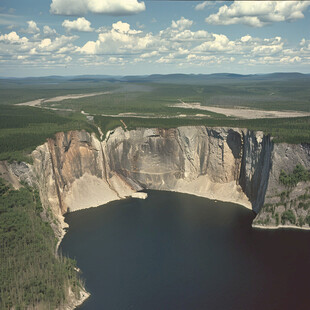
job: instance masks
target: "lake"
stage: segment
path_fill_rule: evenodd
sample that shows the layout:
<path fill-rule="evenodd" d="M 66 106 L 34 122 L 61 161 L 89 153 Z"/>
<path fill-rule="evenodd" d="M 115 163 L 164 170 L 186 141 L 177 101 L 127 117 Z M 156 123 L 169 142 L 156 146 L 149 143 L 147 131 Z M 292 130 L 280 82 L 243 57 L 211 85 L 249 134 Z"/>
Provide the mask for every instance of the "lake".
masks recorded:
<path fill-rule="evenodd" d="M 253 212 L 241 206 L 178 193 L 158 191 L 147 191 L 149 196 L 146 200 L 130 199 L 112 202 L 104 206 L 79 211 L 65 215 L 70 227 L 61 244 L 61 249 L 64 254 L 76 259 L 91 296 L 79 309 L 122 310 L 128 309 L 137 310 L 229 310 L 244 310 L 310 309 L 310 231 L 292 230 L 261 230 L 252 228 Z"/>

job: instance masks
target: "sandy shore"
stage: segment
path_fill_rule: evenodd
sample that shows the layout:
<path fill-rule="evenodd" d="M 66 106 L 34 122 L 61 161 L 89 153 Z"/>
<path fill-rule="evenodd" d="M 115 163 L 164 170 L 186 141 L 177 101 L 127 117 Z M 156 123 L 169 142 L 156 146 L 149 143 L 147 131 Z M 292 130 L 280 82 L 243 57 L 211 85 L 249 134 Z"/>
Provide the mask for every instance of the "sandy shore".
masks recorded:
<path fill-rule="evenodd" d="M 274 230 L 277 229 L 288 229 L 305 230 L 310 230 L 310 227 L 301 227 L 293 225 L 287 225 L 271 226 L 256 225 L 252 225 L 253 228 L 262 229 Z"/>

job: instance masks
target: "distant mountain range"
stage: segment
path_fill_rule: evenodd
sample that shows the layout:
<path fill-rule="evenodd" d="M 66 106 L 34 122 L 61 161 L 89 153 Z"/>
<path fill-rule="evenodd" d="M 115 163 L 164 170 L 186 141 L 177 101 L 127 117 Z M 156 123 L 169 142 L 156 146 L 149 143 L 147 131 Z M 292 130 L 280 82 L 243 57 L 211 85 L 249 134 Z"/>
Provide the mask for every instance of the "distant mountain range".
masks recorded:
<path fill-rule="evenodd" d="M 122 82 L 133 83 L 160 83 L 183 84 L 209 84 L 222 82 L 229 83 L 239 82 L 267 81 L 308 80 L 310 81 L 310 74 L 304 74 L 296 72 L 275 72 L 277 73 L 265 74 L 254 74 L 246 75 L 227 73 L 203 74 L 171 74 L 163 75 L 159 74 L 145 75 L 116 76 L 104 75 L 89 75 L 67 76 L 56 76 L 36 77 L 14 78 L 8 78 L 4 77 L 0 78 L 1 82 L 24 84 L 42 84 L 68 82 L 85 82 L 89 83 L 94 82 L 102 82 L 104 81 L 112 83 Z"/>

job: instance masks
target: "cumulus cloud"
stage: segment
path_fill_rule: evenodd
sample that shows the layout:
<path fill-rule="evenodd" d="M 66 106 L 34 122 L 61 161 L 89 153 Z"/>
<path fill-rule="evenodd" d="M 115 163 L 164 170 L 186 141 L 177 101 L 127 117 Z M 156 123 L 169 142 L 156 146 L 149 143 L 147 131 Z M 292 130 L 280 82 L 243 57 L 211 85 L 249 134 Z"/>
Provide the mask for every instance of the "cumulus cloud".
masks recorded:
<path fill-rule="evenodd" d="M 8 43 L 19 43 L 19 44 L 28 42 L 28 39 L 26 37 L 22 37 L 22 38 L 14 31 L 15 32 L 11 32 L 8 34 L 0 35 L 0 42 L 2 41 Z"/>
<path fill-rule="evenodd" d="M 310 52 L 310 40 L 305 40 L 307 39 L 303 38 L 300 43 L 299 45 L 301 46 L 301 52 Z"/>
<path fill-rule="evenodd" d="M 229 6 L 225 5 L 219 8 L 218 12 L 209 16 L 205 20 L 208 24 L 222 25 L 243 24 L 254 27 L 261 27 L 271 23 L 285 21 L 292 21 L 304 18 L 303 12 L 310 6 L 310 1 L 236 1 Z"/>
<path fill-rule="evenodd" d="M 201 51 L 199 52 L 208 51 L 222 51 L 220 52 L 227 51 L 225 52 L 233 50 L 235 47 L 235 42 L 228 39 L 228 37 L 222 34 L 213 34 L 213 40 L 208 41 L 203 43 L 195 48 L 196 51 Z"/>
<path fill-rule="evenodd" d="M 152 34 L 148 34 L 142 35 L 142 31 L 138 30 L 131 29 L 129 24 L 119 21 L 112 25 L 112 29 L 106 31 L 99 34 L 97 41 L 89 41 L 81 48 L 76 49 L 81 53 L 88 54 L 96 54 L 119 53 L 131 53 L 145 49 L 152 44 L 153 40 Z"/>
<path fill-rule="evenodd" d="M 72 42 L 78 38 L 77 36 L 68 36 L 62 35 L 58 37 L 56 37 L 53 41 L 49 38 L 44 39 L 37 45 L 35 45 L 35 52 L 39 53 L 42 52 L 49 52 L 47 53 L 54 52 L 59 52 L 60 48 L 66 47 L 68 52 L 68 49 L 70 46 L 72 51 L 73 49 Z"/>
<path fill-rule="evenodd" d="M 31 20 L 32 21 L 27 21 L 28 27 L 26 29 L 22 29 L 22 31 L 30 34 L 35 34 L 39 32 L 40 32 L 40 30 L 37 25 L 36 22 L 35 22 Z"/>
<path fill-rule="evenodd" d="M 74 31 L 91 32 L 95 30 L 92 28 L 91 27 L 91 23 L 83 17 L 77 19 L 72 21 L 66 20 L 62 23 L 62 25 L 67 31 L 76 30 Z"/>
<path fill-rule="evenodd" d="M 261 64 L 278 64 L 293 65 L 310 62 L 310 38 L 304 38 L 293 48 L 286 40 L 278 36 L 272 37 L 256 37 L 246 33 L 237 38 L 233 38 L 228 35 L 217 33 L 210 33 L 203 29 L 197 30 L 192 30 L 193 22 L 183 17 L 171 22 L 169 26 L 155 33 L 148 32 L 134 27 L 128 23 L 120 21 L 114 23 L 110 26 L 102 27 L 96 31 L 97 38 L 81 44 L 75 44 L 78 36 L 58 34 L 55 30 L 48 26 L 42 26 L 40 33 L 29 33 L 22 36 L 18 33 L 13 31 L 0 35 L 0 55 L 5 55 L 5 60 L 10 59 L 14 64 L 18 62 L 24 64 L 63 65 L 69 62 L 81 65 L 120 66 L 126 64 L 149 63 L 161 65 L 168 64 L 173 64 L 177 66 L 197 66 L 216 65 L 225 63 L 246 64 L 254 65 Z M 92 27 L 85 18 L 79 18 L 64 24 L 64 28 L 73 30 L 78 29 L 88 29 Z"/>
<path fill-rule="evenodd" d="M 144 2 L 140 2 L 137 0 L 52 0 L 50 7 L 51 13 L 55 14 L 64 15 L 82 15 L 88 12 L 104 14 L 111 15 L 130 15 L 139 13 L 145 10 L 145 6 Z"/>
<path fill-rule="evenodd" d="M 206 40 L 210 38 L 210 34 L 206 31 L 205 30 L 191 31 L 190 29 L 193 24 L 193 21 L 186 19 L 182 16 L 180 19 L 176 21 L 172 20 L 171 26 L 159 32 L 159 36 L 161 40 L 166 42 L 166 46 L 174 42 L 179 42 L 183 44 L 184 44 L 197 41 L 201 41 Z"/>
<path fill-rule="evenodd" d="M 173 20 L 171 26 L 174 29 L 178 29 L 178 30 L 182 31 L 191 27 L 193 23 L 194 22 L 183 17 L 180 17 L 182 18 L 176 21 Z"/>
<path fill-rule="evenodd" d="M 43 39 L 40 43 L 38 47 L 41 49 L 43 49 L 51 45 L 51 39 L 47 38 L 45 39 Z"/>
<path fill-rule="evenodd" d="M 49 37 L 56 36 L 57 34 L 56 30 L 46 25 L 43 28 L 43 33 L 44 35 Z"/>

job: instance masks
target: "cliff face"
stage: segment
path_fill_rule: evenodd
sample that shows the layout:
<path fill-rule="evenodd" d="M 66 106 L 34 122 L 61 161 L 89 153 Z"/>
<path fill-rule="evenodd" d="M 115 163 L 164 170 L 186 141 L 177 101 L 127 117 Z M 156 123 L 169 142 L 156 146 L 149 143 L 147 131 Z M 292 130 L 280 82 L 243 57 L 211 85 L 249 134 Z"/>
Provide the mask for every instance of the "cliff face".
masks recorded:
<path fill-rule="evenodd" d="M 259 197 L 256 185 L 262 183 L 267 185 L 270 161 L 264 159 L 263 152 L 267 151 L 266 147 L 268 138 L 241 129 L 193 127 L 180 127 L 176 129 L 163 130 L 155 129 L 142 129 L 124 132 L 121 128 L 116 129 L 114 134 L 110 136 L 105 144 L 108 165 L 110 169 L 125 177 L 138 183 L 144 188 L 184 192 L 214 199 L 239 203 L 249 208 L 258 206 L 264 200 Z M 256 159 L 251 159 L 254 153 Z M 266 188 L 262 188 L 263 194 Z"/>
<path fill-rule="evenodd" d="M 271 158 L 272 166 L 269 175 L 268 185 L 265 197 L 265 203 L 263 207 L 261 207 L 257 216 L 253 222 L 253 226 L 260 227 L 271 227 L 273 228 L 281 226 L 286 227 L 290 226 L 304 228 L 309 228 L 310 224 L 310 182 L 299 182 L 296 187 L 289 188 L 280 183 L 279 182 L 279 177 L 282 170 L 289 174 L 292 173 L 297 164 L 300 164 L 309 171 L 310 169 L 310 145 L 300 145 L 302 144 L 292 145 L 283 143 L 281 144 L 275 144 L 274 147 Z"/>
<path fill-rule="evenodd" d="M 44 145 L 40 146 L 33 152 L 34 164 L 34 170 L 37 176 L 40 190 L 43 201 L 51 207 L 54 213 L 63 214 L 69 211 L 73 211 L 103 204 L 109 201 L 119 199 L 129 195 L 135 190 L 120 178 L 111 173 L 107 179 L 107 168 L 101 143 L 94 137 L 83 131 L 81 132 L 73 131 L 75 132 L 61 133 L 57 134 L 55 140 L 49 139 Z M 110 184 L 117 181 L 119 188 L 115 188 Z"/>
<path fill-rule="evenodd" d="M 173 129 L 140 129 L 128 131 L 119 128 L 107 134 L 107 138 L 101 142 L 93 135 L 83 132 L 58 133 L 54 139 L 49 139 L 44 145 L 40 146 L 33 152 L 34 164 L 33 170 L 37 177 L 43 204 L 49 207 L 63 225 L 63 213 L 105 204 L 110 201 L 124 198 L 132 195 L 137 191 L 144 189 L 166 190 L 182 192 L 219 200 L 238 203 L 259 213 L 254 222 L 255 226 L 274 226 L 282 224 L 276 219 L 289 209 L 293 211 L 297 221 L 301 218 L 299 226 L 308 227 L 307 221 L 308 211 L 301 209 L 297 198 L 308 193 L 310 189 L 309 183 L 300 184 L 287 195 L 285 187 L 279 184 L 279 174 L 282 169 L 290 173 L 299 162 L 310 170 L 310 146 L 301 145 L 273 144 L 270 138 L 261 132 L 254 132 L 244 129 L 193 127 L 181 127 Z M 288 197 L 285 201 L 281 198 L 285 192 Z M 282 221 L 284 225 L 289 225 L 289 222 Z"/>
<path fill-rule="evenodd" d="M 257 211 L 263 204 L 271 166 L 271 154 L 273 146 L 269 138 L 260 133 L 254 133 L 247 130 L 223 128 L 187 127 L 182 127 L 174 129 L 140 129 L 129 131 L 118 128 L 113 132 L 108 134 L 106 140 L 101 142 L 93 135 L 83 132 L 57 133 L 55 140 L 51 139 L 33 152 L 34 164 L 34 170 L 37 176 L 43 203 L 48 204 L 54 213 L 60 216 L 66 212 L 100 205 L 113 200 L 124 198 L 143 188 L 147 189 L 168 190 L 188 193 L 219 200 L 235 202 Z"/>

